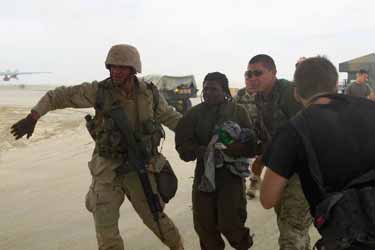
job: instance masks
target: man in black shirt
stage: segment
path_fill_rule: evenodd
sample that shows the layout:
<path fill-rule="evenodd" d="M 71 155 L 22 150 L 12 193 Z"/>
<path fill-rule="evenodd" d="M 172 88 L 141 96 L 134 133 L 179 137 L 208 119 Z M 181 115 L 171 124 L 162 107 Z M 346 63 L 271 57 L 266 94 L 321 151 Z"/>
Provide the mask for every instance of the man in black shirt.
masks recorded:
<path fill-rule="evenodd" d="M 336 69 L 330 61 L 322 57 L 308 58 L 298 66 L 295 73 L 294 78 L 296 85 L 296 95 L 306 108 L 279 130 L 264 156 L 264 161 L 267 168 L 261 190 L 260 199 L 264 209 L 272 208 L 278 203 L 288 179 L 295 173 L 299 175 L 304 193 L 310 206 L 311 213 L 315 219 L 314 223 L 323 237 L 317 244 L 318 249 L 375 249 L 375 218 L 374 214 L 375 204 L 374 200 L 375 194 L 375 130 L 375 103 L 366 99 L 336 94 L 336 90 L 338 75 Z"/>

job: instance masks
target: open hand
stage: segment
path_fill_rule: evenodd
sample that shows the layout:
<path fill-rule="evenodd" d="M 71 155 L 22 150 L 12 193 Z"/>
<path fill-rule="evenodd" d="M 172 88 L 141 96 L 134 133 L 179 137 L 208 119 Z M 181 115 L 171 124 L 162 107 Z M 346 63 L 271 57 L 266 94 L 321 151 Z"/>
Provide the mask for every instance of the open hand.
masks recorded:
<path fill-rule="evenodd" d="M 17 140 L 21 138 L 25 135 L 27 135 L 26 139 L 27 138 L 28 139 L 32 136 L 37 120 L 35 113 L 30 113 L 26 118 L 22 119 L 13 125 L 12 125 L 11 129 L 11 133 L 15 138 Z"/>

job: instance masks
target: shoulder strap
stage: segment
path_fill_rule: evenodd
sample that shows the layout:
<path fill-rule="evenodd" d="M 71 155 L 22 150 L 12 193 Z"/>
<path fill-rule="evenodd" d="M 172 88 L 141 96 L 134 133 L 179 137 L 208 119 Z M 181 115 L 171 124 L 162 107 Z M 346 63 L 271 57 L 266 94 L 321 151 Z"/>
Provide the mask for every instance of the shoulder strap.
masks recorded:
<path fill-rule="evenodd" d="M 308 126 L 307 125 L 307 121 L 304 115 L 304 112 L 300 112 L 300 113 L 290 120 L 293 127 L 294 127 L 301 138 L 305 148 L 308 162 L 307 166 L 314 181 L 317 185 L 321 193 L 325 196 L 327 193 L 325 188 L 324 187 L 324 183 L 315 151 L 309 139 L 310 135 Z"/>
<path fill-rule="evenodd" d="M 151 82 L 146 82 L 145 80 L 145 83 L 148 89 L 152 91 L 153 99 L 153 109 L 155 113 L 156 111 L 160 101 L 160 95 L 158 90 L 156 86 Z"/>
<path fill-rule="evenodd" d="M 104 94 L 105 90 L 104 89 L 103 84 L 99 84 L 98 87 L 97 94 L 96 92 L 96 97 L 95 106 L 94 104 L 95 111 L 100 111 L 98 110 L 102 111 L 104 108 Z"/>
<path fill-rule="evenodd" d="M 104 112 L 107 107 L 105 106 L 109 104 L 106 103 L 106 92 L 108 92 L 111 86 L 110 85 L 108 81 L 106 81 L 110 78 L 107 79 L 103 81 L 98 84 L 98 89 L 96 94 L 96 98 L 94 107 L 96 112 Z"/>

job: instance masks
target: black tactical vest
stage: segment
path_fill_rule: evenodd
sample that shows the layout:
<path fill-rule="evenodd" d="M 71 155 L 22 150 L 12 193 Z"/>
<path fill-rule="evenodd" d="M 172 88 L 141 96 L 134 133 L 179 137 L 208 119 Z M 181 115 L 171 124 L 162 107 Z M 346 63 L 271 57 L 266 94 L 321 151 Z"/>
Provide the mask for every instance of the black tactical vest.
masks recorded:
<path fill-rule="evenodd" d="M 119 89 L 113 86 L 113 84 L 110 79 L 106 79 L 98 85 L 95 107 L 95 116 L 93 120 L 95 126 L 93 126 L 94 131 L 89 134 L 94 134 L 96 145 L 95 149 L 101 157 L 116 159 L 126 159 L 127 149 L 128 146 L 123 139 L 119 130 L 116 126 L 111 116 L 109 115 L 110 111 L 113 107 L 121 105 L 115 97 L 114 91 L 119 91 Z M 164 138 L 164 131 L 161 125 L 153 119 L 145 121 L 136 130 L 138 139 L 143 141 L 150 155 L 155 155 L 159 144 L 162 138 Z M 154 114 L 159 102 L 159 94 L 155 86 L 151 83 L 146 83 L 148 88 L 152 91 L 153 99 L 153 108 Z M 136 79 L 135 84 L 139 84 Z"/>

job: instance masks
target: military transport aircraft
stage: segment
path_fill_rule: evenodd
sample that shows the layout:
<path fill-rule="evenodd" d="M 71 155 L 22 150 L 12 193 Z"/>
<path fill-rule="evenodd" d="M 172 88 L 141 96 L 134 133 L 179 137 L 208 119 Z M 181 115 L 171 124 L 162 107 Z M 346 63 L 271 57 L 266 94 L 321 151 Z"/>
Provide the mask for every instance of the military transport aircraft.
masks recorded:
<path fill-rule="evenodd" d="M 0 72 L 0 76 L 2 76 L 4 81 L 9 81 L 13 78 L 14 79 L 18 79 L 18 75 L 35 74 L 52 73 L 50 72 L 18 72 L 18 70 L 12 71 L 8 70 L 4 72 Z"/>

